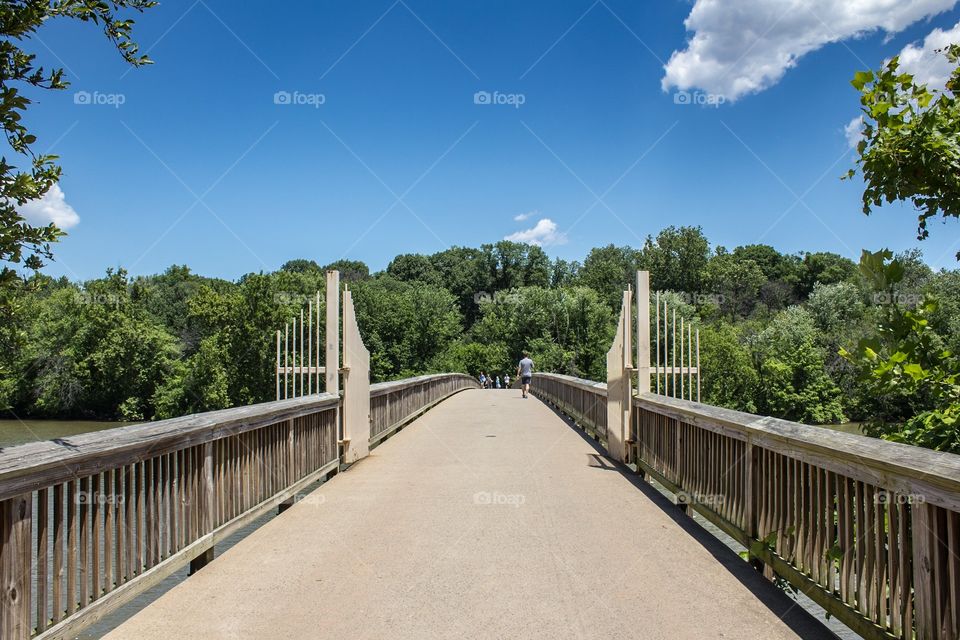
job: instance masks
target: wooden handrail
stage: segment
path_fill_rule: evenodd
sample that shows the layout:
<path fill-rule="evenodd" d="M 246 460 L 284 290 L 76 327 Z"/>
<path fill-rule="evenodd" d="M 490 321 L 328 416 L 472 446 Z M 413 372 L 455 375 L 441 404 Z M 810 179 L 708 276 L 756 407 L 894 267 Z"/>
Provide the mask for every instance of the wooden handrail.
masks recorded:
<path fill-rule="evenodd" d="M 0 639 L 68 638 L 186 565 L 195 571 L 212 558 L 214 545 L 279 505 L 291 501 L 317 481 L 336 473 L 341 468 L 339 418 L 343 397 L 324 393 L 193 415 L 0 449 Z M 440 374 L 372 385 L 371 422 L 389 429 L 399 421 L 406 421 L 458 390 L 480 386 L 464 374 Z"/>
<path fill-rule="evenodd" d="M 112 466 L 117 467 L 154 456 L 251 430 L 267 425 L 298 418 L 339 404 L 339 396 L 330 394 L 315 395 L 188 415 L 171 419 L 126 426 L 50 440 L 22 444 L 0 450 L 0 501 L 30 490 L 62 482 Z"/>
<path fill-rule="evenodd" d="M 769 576 L 777 573 L 863 637 L 876 638 L 956 640 L 960 630 L 960 456 L 740 412 L 645 392 L 634 398 L 631 419 L 632 458 L 638 470 L 672 492 L 685 510 L 693 509 L 743 545 Z M 589 430 L 601 431 L 604 427 L 600 413 L 584 416 L 582 407 L 598 404 L 606 385 L 554 374 L 537 374 L 533 382 L 533 391 L 568 413 Z"/>
<path fill-rule="evenodd" d="M 471 376 L 464 374 L 434 374 L 400 380 L 378 383 L 370 386 L 370 441 L 372 445 L 380 442 L 419 414 L 455 393 L 467 389 L 480 388 L 479 382 Z"/>

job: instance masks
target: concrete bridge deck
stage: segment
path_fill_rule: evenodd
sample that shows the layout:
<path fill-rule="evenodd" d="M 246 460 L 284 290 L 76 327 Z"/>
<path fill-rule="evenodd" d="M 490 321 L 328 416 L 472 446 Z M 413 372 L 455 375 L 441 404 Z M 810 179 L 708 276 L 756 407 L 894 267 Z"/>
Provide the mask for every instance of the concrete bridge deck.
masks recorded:
<path fill-rule="evenodd" d="M 334 478 L 115 629 L 108 638 L 569 638 L 618 637 L 655 638 L 832 638 L 821 625 L 733 553 L 678 512 L 654 490 L 604 457 L 599 449 L 538 399 L 522 400 L 518 391 L 465 391 L 435 407 L 345 473 Z"/>

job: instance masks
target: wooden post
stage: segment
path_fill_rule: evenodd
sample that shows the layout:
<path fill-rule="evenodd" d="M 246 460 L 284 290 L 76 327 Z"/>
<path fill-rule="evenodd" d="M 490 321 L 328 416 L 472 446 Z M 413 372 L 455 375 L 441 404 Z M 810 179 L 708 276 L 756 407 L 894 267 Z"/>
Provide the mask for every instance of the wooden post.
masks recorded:
<path fill-rule="evenodd" d="M 325 324 L 326 328 L 325 375 L 325 392 L 330 393 L 339 393 L 340 385 L 339 371 L 340 367 L 340 314 L 339 271 L 331 270 L 326 273 L 326 319 Z"/>
<path fill-rule="evenodd" d="M 370 421 L 369 353 L 364 345 L 357 325 L 351 291 L 347 290 L 343 295 L 343 324 L 344 396 L 342 406 L 343 441 L 344 449 L 343 460 L 344 464 L 350 464 L 369 455 Z"/>
<path fill-rule="evenodd" d="M 615 460 L 623 462 L 629 460 L 627 442 L 630 432 L 630 414 L 632 406 L 631 338 L 632 295 L 630 290 L 624 292 L 621 311 L 613 344 L 607 354 L 607 450 Z"/>
<path fill-rule="evenodd" d="M 280 391 L 280 372 L 281 360 L 280 356 L 281 344 L 281 333 L 278 329 L 276 332 L 276 400 L 281 400 Z"/>
<path fill-rule="evenodd" d="M 201 482 L 197 497 L 199 502 L 198 511 L 200 534 L 202 536 L 212 532 L 214 528 L 214 512 L 216 501 L 213 469 L 215 462 L 213 450 L 213 442 L 206 442 L 203 446 L 203 454 L 200 480 Z M 189 575 L 194 574 L 214 559 L 214 550 L 212 546 L 190 561 Z"/>
<path fill-rule="evenodd" d="M 937 541 L 934 529 L 936 525 L 935 507 L 923 502 L 910 505 L 912 538 L 912 557 L 914 589 L 914 615 L 916 636 L 917 640 L 925 640 L 939 637 L 939 626 L 936 614 L 936 585 L 934 577 L 935 547 Z"/>
<path fill-rule="evenodd" d="M 753 443 L 748 440 L 745 446 L 746 450 L 744 458 L 745 466 L 744 497 L 744 530 L 749 541 L 758 539 L 759 532 L 758 515 L 758 496 L 756 491 L 759 466 L 759 449 Z M 763 571 L 764 565 L 763 561 L 748 555 L 750 563 L 756 570 Z"/>
<path fill-rule="evenodd" d="M 650 328 L 650 294 L 649 271 L 637 271 L 637 324 L 636 367 L 638 375 L 638 393 L 649 393 L 651 389 L 651 383 L 650 379 L 651 371 Z"/>
<path fill-rule="evenodd" d="M 0 547 L 0 638 L 7 640 L 27 640 L 32 634 L 31 613 L 31 585 L 32 565 L 31 542 L 32 508 L 32 494 L 28 493 L 0 502 L 0 539 L 4 543 Z"/>
<path fill-rule="evenodd" d="M 293 485 L 298 479 L 298 472 L 295 460 L 296 451 L 295 444 L 295 440 L 294 419 L 286 420 L 287 432 L 286 452 L 287 462 L 286 468 L 287 472 L 286 482 L 288 486 Z M 282 513 L 293 505 L 296 499 L 295 497 L 278 504 L 278 514 Z M 316 381 L 319 386 L 319 373 Z"/>

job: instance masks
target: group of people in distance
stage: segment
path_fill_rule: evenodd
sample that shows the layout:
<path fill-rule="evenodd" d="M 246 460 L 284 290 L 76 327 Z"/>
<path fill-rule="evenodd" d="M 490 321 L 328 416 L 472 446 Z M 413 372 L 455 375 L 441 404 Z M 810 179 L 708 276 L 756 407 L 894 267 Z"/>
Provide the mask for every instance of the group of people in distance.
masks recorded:
<path fill-rule="evenodd" d="M 488 375 L 484 372 L 482 370 L 478 378 L 482 388 L 487 389 L 509 389 L 511 380 L 509 374 L 505 374 L 502 379 L 499 375 L 494 376 L 493 374 Z"/>
<path fill-rule="evenodd" d="M 522 397 L 526 399 L 533 374 L 534 364 L 529 354 L 525 352 L 517 367 L 516 376 L 519 379 L 522 392 Z M 502 380 L 500 375 L 488 375 L 483 371 L 481 371 L 478 379 L 483 389 L 509 389 L 511 385 L 511 378 L 508 373 L 504 375 Z"/>

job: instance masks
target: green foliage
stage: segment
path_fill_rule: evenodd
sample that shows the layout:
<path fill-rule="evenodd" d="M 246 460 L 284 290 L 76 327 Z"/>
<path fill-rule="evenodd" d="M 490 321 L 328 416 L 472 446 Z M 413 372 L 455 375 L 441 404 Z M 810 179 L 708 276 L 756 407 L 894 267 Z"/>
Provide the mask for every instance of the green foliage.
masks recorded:
<path fill-rule="evenodd" d="M 704 284 L 710 292 L 717 295 L 721 310 L 732 318 L 738 316 L 745 316 L 749 314 L 758 301 L 758 295 L 761 287 L 767 280 L 762 269 L 751 259 L 738 258 L 731 254 L 720 254 L 711 258 L 704 270 Z"/>
<path fill-rule="evenodd" d="M 928 220 L 937 216 L 947 218 L 960 216 L 960 107 L 954 93 L 960 86 L 960 45 L 954 44 L 940 52 L 954 67 L 944 92 L 916 83 L 911 74 L 900 72 L 899 58 L 894 56 L 875 72 L 859 71 L 851 82 L 860 95 L 864 120 L 863 137 L 857 147 L 858 157 L 857 164 L 864 177 L 863 212 L 870 215 L 874 207 L 900 200 L 909 200 L 918 209 L 918 239 L 928 237 Z M 855 170 L 850 170 L 848 177 L 855 175 Z"/>
<path fill-rule="evenodd" d="M 35 66 L 35 54 L 22 49 L 22 43 L 30 41 L 44 23 L 56 18 L 67 18 L 99 25 L 127 63 L 137 67 L 151 62 L 148 58 L 138 54 L 138 46 L 131 38 L 134 21 L 118 17 L 117 12 L 122 9 L 142 11 L 156 5 L 152 0 L 115 0 L 109 3 L 90 0 L 60 0 L 56 2 L 5 2 L 0 5 L 0 95 L 0 119 L 10 151 L 27 161 L 28 167 L 20 169 L 6 157 L 0 158 L 0 263 L 5 263 L 0 270 L 0 289 L 22 289 L 27 281 L 17 275 L 17 264 L 33 271 L 42 268 L 44 260 L 52 258 L 50 244 L 57 241 L 64 233 L 53 224 L 36 227 L 24 219 L 16 210 L 27 202 L 40 198 L 59 180 L 61 169 L 56 162 L 57 156 L 34 153 L 37 136 L 29 131 L 23 117 L 33 101 L 22 92 L 22 88 L 35 89 L 63 90 L 69 86 L 62 69 L 47 69 Z M 5 323 L 13 312 L 10 308 L 0 308 Z M 5 306 L 16 302 L 3 295 L 0 301 Z"/>
<path fill-rule="evenodd" d="M 840 353 L 857 368 L 861 380 L 873 396 L 881 398 L 894 396 L 899 402 L 878 404 L 866 425 L 868 432 L 888 439 L 956 453 L 960 452 L 960 360 L 950 349 L 945 348 L 931 321 L 938 311 L 939 301 L 934 295 L 925 295 L 914 308 L 901 304 L 894 294 L 906 271 L 903 262 L 894 258 L 889 249 L 872 253 L 864 250 L 859 269 L 875 292 L 886 294 L 875 333 L 860 340 L 852 351 L 844 350 Z"/>
<path fill-rule="evenodd" d="M 799 273 L 797 287 L 799 298 L 806 298 L 811 294 L 816 284 L 833 284 L 845 281 L 854 277 L 857 271 L 856 264 L 849 259 L 830 252 L 817 252 L 815 253 L 804 253 L 802 261 L 802 267 Z"/>
<path fill-rule="evenodd" d="M 418 282 L 405 282 L 384 276 L 356 284 L 353 288 L 358 323 L 366 345 L 371 352 L 371 376 L 376 380 L 386 380 L 403 377 L 410 373 L 418 372 L 439 357 L 446 347 L 463 333 L 462 319 L 454 297 L 449 292 Z"/>
<path fill-rule="evenodd" d="M 758 406 L 760 413 L 795 421 L 818 424 L 845 422 L 840 390 L 824 369 L 825 352 L 817 343 L 817 332 L 812 315 L 804 308 L 796 306 L 778 314 L 753 340 L 753 355 L 759 375 Z"/>
<path fill-rule="evenodd" d="M 686 288 L 657 294 L 686 324 L 700 329 L 703 402 L 815 424 L 839 422 L 846 416 L 869 421 L 871 433 L 933 447 L 952 449 L 948 426 L 955 417 L 953 358 L 960 335 L 960 271 L 932 273 L 915 252 L 898 255 L 896 273 L 850 272 L 848 260 L 834 254 L 783 255 L 761 244 L 708 253 L 697 277 L 677 271 L 669 280 Z M 8 331 L 16 336 L 0 353 L 0 408 L 25 416 L 155 419 L 273 399 L 276 330 L 284 328 L 319 293 L 322 312 L 326 270 L 312 259 L 297 259 L 270 273 L 248 274 L 235 282 L 206 278 L 181 265 L 130 281 L 122 271 L 80 285 L 35 274 Z M 696 257 L 708 244 L 695 241 L 700 231 L 672 229 L 660 234 L 641 250 L 611 246 L 594 249 L 582 264 L 547 259 L 540 249 L 505 242 L 474 248 L 455 247 L 435 254 L 397 256 L 384 272 L 371 274 L 363 263 L 341 261 L 332 266 L 348 268 L 361 331 L 369 348 L 374 382 L 444 370 L 512 376 L 522 351 L 530 351 L 539 369 L 599 380 L 606 378 L 606 358 L 619 312 L 620 288 L 634 282 L 634 271 L 669 246 L 693 246 Z M 891 333 L 914 348 L 872 347 L 880 359 L 863 371 L 866 352 L 850 359 L 837 352 L 872 334 L 874 327 L 897 326 L 905 319 L 923 331 Z M 899 350 L 920 368 L 893 365 L 877 379 L 878 363 L 899 358 Z M 783 298 L 766 300 L 764 291 L 786 290 Z"/>
<path fill-rule="evenodd" d="M 750 351 L 745 344 L 739 331 L 732 325 L 725 323 L 703 327 L 700 333 L 701 340 L 702 392 L 701 400 L 708 404 L 754 413 L 757 409 L 755 402 L 759 377 L 754 366 Z"/>
<path fill-rule="evenodd" d="M 331 270 L 336 270 L 340 272 L 340 278 L 342 282 L 350 283 L 362 281 L 370 278 L 370 274 L 369 267 L 361 261 L 341 259 L 322 267 L 320 271 L 325 272 Z"/>
<path fill-rule="evenodd" d="M 89 283 L 84 288 L 66 287 L 57 289 L 37 307 L 38 315 L 28 329 L 28 347 L 20 356 L 20 375 L 13 396 L 28 413 L 65 417 L 109 417 L 131 420 L 143 419 L 154 414 L 153 396 L 160 382 L 172 371 L 179 354 L 176 340 L 141 308 L 131 302 L 126 274 L 121 272 L 108 272 L 106 279 Z"/>
<path fill-rule="evenodd" d="M 599 380 L 606 379 L 605 355 L 613 335 L 615 319 L 613 313 L 592 289 L 581 287 L 562 289 L 549 289 L 541 287 L 526 287 L 481 304 L 482 316 L 473 327 L 470 335 L 473 340 L 482 344 L 502 344 L 511 356 L 511 365 L 524 350 L 529 350 L 536 361 L 540 357 L 539 369 Z"/>
<path fill-rule="evenodd" d="M 591 249 L 580 270 L 577 279 L 578 283 L 600 293 L 602 300 L 612 309 L 619 309 L 622 299 L 622 293 L 628 285 L 633 285 L 636 271 L 639 267 L 641 253 L 627 246 L 617 247 L 611 244 L 605 247 Z"/>

